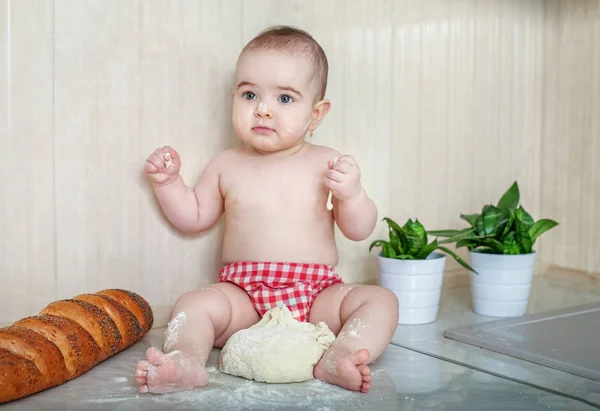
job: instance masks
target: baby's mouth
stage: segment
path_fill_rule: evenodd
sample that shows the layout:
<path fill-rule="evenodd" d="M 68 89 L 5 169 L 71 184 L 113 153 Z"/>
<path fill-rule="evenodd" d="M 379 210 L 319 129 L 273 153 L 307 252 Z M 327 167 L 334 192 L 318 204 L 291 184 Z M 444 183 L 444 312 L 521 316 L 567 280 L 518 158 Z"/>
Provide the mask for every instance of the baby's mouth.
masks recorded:
<path fill-rule="evenodd" d="M 252 131 L 259 134 L 270 134 L 275 132 L 275 130 L 271 128 L 264 126 L 257 126 L 252 128 Z"/>

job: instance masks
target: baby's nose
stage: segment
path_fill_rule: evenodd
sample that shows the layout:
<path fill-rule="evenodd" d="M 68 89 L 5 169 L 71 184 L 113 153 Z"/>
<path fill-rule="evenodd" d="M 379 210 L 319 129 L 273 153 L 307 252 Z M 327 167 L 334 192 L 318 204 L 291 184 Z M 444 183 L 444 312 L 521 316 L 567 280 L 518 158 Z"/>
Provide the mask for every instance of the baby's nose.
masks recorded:
<path fill-rule="evenodd" d="M 265 118 L 272 118 L 273 114 L 271 110 L 269 109 L 267 105 L 261 102 L 255 111 L 255 115 L 256 117 Z"/>

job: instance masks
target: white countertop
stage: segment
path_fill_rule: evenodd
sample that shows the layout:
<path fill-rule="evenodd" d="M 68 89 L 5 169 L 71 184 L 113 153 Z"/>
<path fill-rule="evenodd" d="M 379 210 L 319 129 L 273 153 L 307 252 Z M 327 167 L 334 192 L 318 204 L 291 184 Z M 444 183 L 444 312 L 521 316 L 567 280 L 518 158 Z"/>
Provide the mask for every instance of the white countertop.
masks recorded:
<path fill-rule="evenodd" d="M 25 410 L 215 410 L 314 410 L 321 411 L 344 410 L 478 410 L 591 410 L 595 408 L 580 401 L 550 392 L 548 387 L 577 396 L 587 393 L 588 400 L 596 398 L 599 386 L 591 381 L 484 350 L 444 338 L 441 333 L 448 327 L 466 325 L 494 319 L 476 316 L 471 310 L 468 283 L 459 277 L 453 277 L 445 282 L 438 322 L 422 326 L 399 326 L 394 338 L 394 344 L 400 344 L 409 348 L 390 345 L 379 359 L 372 365 L 374 379 L 370 394 L 353 393 L 315 380 L 294 384 L 262 384 L 223 374 L 217 371 L 218 350 L 214 350 L 207 365 L 210 377 L 208 387 L 166 395 L 138 394 L 134 380 L 135 366 L 149 346 L 161 346 L 164 328 L 154 328 L 137 344 L 98 365 L 84 375 L 55 388 L 0 406 L 0 411 Z M 532 312 L 600 300 L 598 281 L 581 277 L 565 277 L 565 273 L 551 271 L 543 277 L 536 278 L 530 306 Z M 448 362 L 431 356 L 446 357 Z M 524 380 L 527 384 L 510 380 Z M 483 372 L 470 367 L 482 368 Z"/>

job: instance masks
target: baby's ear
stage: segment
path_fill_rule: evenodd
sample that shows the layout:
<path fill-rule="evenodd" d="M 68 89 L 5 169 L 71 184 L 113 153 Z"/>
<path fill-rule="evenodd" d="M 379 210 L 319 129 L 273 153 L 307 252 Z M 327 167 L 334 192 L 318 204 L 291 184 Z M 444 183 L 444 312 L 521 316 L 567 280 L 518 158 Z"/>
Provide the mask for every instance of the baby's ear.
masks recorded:
<path fill-rule="evenodd" d="M 326 99 L 322 99 L 314 105 L 313 109 L 312 118 L 312 130 L 316 129 L 330 110 L 331 106 L 331 102 Z"/>

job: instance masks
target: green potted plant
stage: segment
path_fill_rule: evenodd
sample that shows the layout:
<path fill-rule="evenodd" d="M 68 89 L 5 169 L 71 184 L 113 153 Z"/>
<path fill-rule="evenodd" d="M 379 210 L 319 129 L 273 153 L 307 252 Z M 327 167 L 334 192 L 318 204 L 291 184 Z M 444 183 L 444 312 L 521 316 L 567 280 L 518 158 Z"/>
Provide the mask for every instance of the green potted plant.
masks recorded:
<path fill-rule="evenodd" d="M 386 216 L 382 221 L 386 221 L 388 225 L 389 240 L 375 240 L 370 244 L 369 251 L 376 247 L 381 247 L 381 252 L 377 254 L 378 280 L 379 284 L 395 293 L 399 301 L 399 324 L 424 324 L 434 322 L 437 317 L 442 282 L 445 263 L 445 255 L 436 250 L 440 250 L 449 254 L 468 270 L 473 269 L 452 251 L 439 244 L 437 238 L 428 243 L 428 233 L 419 221 L 410 219 L 402 226 Z"/>
<path fill-rule="evenodd" d="M 559 224 L 551 219 L 541 219 L 536 222 L 520 203 L 519 185 L 515 181 L 512 186 L 504 193 L 497 205 L 484 205 L 480 214 L 460 215 L 470 226 L 461 230 L 444 230 L 428 231 L 430 235 L 445 238 L 439 244 L 455 243 L 457 248 L 467 247 L 469 251 L 469 260 L 476 273 L 471 270 L 471 287 L 474 311 L 479 314 L 498 317 L 518 316 L 525 314 L 529 297 L 536 256 L 533 246 L 541 235 Z"/>

